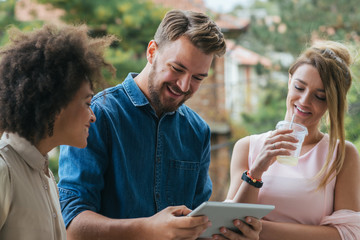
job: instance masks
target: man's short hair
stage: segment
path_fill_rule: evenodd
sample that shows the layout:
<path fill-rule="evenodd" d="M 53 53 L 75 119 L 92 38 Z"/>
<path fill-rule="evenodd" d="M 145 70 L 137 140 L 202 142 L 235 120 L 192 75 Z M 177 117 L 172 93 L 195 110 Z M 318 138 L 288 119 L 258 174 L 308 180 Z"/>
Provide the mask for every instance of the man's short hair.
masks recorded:
<path fill-rule="evenodd" d="M 219 27 L 205 14 L 190 11 L 176 10 L 172 10 L 167 13 L 160 24 L 155 34 L 154 39 L 158 46 L 160 48 L 168 43 L 168 42 L 177 40 L 180 36 L 186 36 L 192 43 L 196 47 L 206 54 L 213 54 L 220 57 L 226 52 L 226 46 L 224 36 Z"/>

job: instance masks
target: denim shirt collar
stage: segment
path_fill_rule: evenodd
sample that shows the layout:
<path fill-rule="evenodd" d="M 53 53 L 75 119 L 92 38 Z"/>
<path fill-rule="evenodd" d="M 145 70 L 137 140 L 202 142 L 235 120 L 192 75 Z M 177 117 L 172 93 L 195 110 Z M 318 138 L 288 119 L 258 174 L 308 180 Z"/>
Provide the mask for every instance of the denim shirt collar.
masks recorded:
<path fill-rule="evenodd" d="M 136 83 L 134 79 L 138 74 L 139 73 L 136 73 L 130 72 L 122 84 L 124 88 L 125 91 L 129 97 L 130 100 L 136 107 L 148 105 L 152 108 L 153 108 L 148 100 L 144 94 L 140 89 Z M 184 116 L 183 108 L 183 104 L 175 111 L 166 113 L 162 116 L 168 115 L 172 115 L 176 112 Z"/>

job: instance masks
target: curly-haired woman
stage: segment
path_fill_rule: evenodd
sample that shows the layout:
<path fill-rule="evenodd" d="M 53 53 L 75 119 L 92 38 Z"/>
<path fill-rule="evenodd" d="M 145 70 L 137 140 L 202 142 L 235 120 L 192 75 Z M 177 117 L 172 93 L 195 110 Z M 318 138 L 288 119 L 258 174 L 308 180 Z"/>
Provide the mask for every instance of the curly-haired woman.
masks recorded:
<path fill-rule="evenodd" d="M 0 239 L 32 239 L 37 240 L 66 239 L 66 231 L 61 214 L 56 183 L 51 172 L 48 168 L 48 160 L 47 153 L 56 146 L 67 145 L 83 148 L 87 145 L 88 130 L 90 126 L 96 119 L 90 107 L 90 102 L 93 95 L 93 89 L 104 82 L 101 72 L 103 67 L 108 68 L 111 72 L 115 71 L 113 67 L 105 61 L 103 55 L 104 49 L 110 45 L 115 37 L 109 36 L 95 39 L 87 36 L 87 26 L 65 26 L 60 28 L 50 25 L 46 25 L 40 29 L 29 33 L 22 32 L 14 28 L 10 30 L 10 44 L 0 50 L 0 130 L 3 134 L 0 143 Z"/>

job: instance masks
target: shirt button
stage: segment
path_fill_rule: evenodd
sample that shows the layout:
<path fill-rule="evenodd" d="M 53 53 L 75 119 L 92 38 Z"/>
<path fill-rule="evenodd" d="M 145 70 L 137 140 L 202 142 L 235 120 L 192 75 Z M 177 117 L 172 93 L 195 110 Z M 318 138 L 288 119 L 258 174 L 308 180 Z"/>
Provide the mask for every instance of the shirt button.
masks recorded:
<path fill-rule="evenodd" d="M 44 185 L 44 189 L 47 190 L 48 188 L 48 186 L 46 185 Z"/>
<path fill-rule="evenodd" d="M 156 199 L 159 199 L 160 198 L 160 194 L 158 193 L 156 193 Z"/>
<path fill-rule="evenodd" d="M 159 163 L 160 163 L 160 157 L 157 157 L 156 162 Z"/>
<path fill-rule="evenodd" d="M 53 218 L 56 218 L 56 213 L 54 213 L 52 214 Z"/>

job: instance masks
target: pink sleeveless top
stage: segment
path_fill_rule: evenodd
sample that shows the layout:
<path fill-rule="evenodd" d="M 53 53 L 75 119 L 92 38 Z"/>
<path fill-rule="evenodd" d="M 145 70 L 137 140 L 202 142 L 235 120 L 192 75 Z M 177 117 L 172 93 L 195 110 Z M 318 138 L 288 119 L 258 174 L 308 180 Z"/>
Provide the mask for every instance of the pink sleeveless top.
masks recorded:
<path fill-rule="evenodd" d="M 336 178 L 329 182 L 325 188 L 320 190 L 316 190 L 320 180 L 313 178 L 320 170 L 326 161 L 329 141 L 329 137 L 326 133 L 323 138 L 310 151 L 299 157 L 299 162 L 297 166 L 290 166 L 281 164 L 275 161 L 263 175 L 262 179 L 264 183 L 259 193 L 259 203 L 264 204 L 270 204 L 275 205 L 275 210 L 268 214 L 264 219 L 276 222 L 283 222 L 319 225 L 323 217 L 333 214 L 334 194 Z M 249 157 L 249 168 L 253 164 L 263 145 L 270 132 L 250 136 Z"/>

